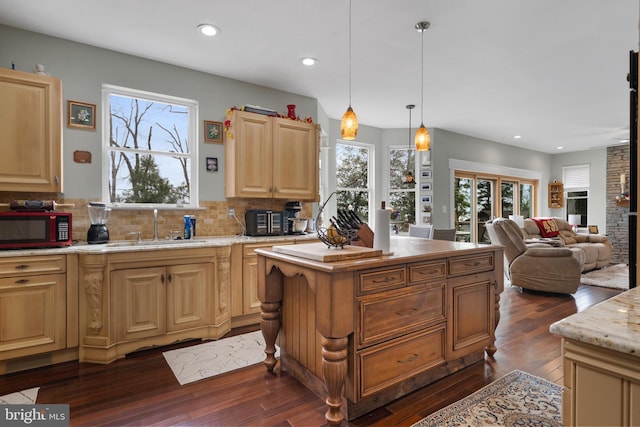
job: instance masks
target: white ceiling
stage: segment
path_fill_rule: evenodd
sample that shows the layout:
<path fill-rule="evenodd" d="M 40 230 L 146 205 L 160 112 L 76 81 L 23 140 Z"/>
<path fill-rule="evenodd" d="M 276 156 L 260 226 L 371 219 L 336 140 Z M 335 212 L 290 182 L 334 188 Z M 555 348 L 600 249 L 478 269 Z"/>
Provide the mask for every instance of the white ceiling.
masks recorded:
<path fill-rule="evenodd" d="M 638 49 L 638 0 L 352 0 L 352 105 L 361 124 L 382 128 L 407 128 L 409 119 L 405 104 L 417 104 L 412 120 L 413 128 L 421 121 L 421 36 L 413 26 L 424 19 L 432 24 L 424 34 L 424 125 L 504 143 L 523 146 L 554 154 L 558 145 L 570 151 L 620 144 L 620 139 L 628 138 L 628 85 L 626 81 L 629 51 Z M 0 0 L 0 23 L 316 98 L 330 117 L 339 120 L 349 103 L 348 0 L 120 0 L 98 1 L 58 0 Z M 195 32 L 198 24 L 205 22 L 219 26 L 223 32 L 215 38 L 206 38 Z M 310 55 L 320 60 L 315 68 L 302 67 L 298 59 Z"/>

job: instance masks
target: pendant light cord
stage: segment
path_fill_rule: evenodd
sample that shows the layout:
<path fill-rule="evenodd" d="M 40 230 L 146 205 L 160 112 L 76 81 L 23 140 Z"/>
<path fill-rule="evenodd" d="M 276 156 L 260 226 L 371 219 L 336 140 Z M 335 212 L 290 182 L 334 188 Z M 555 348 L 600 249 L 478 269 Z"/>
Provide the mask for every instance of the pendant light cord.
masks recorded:
<path fill-rule="evenodd" d="M 352 64 L 352 28 L 351 30 L 352 24 L 352 0 L 349 0 L 349 107 L 351 107 L 351 93 L 352 91 L 351 86 Z"/>
<path fill-rule="evenodd" d="M 421 56 L 422 54 L 421 61 L 422 62 L 421 69 L 421 125 L 423 125 L 424 113 L 424 33 L 426 29 L 422 27 L 421 34 Z"/>

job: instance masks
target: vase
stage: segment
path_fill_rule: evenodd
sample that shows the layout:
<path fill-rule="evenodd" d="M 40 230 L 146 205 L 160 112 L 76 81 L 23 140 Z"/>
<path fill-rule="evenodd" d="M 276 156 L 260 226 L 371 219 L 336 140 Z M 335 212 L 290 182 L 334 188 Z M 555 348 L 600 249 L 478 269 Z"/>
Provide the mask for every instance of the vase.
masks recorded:
<path fill-rule="evenodd" d="M 295 104 L 289 104 L 287 105 L 288 113 L 288 117 L 295 120 L 297 118 L 295 110 L 296 106 Z"/>

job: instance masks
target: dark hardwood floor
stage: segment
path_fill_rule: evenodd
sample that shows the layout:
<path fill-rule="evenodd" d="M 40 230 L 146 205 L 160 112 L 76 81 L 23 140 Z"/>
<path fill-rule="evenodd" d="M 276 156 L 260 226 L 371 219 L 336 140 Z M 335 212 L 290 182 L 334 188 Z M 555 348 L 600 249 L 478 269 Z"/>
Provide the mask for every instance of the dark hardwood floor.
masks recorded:
<path fill-rule="evenodd" d="M 72 426 L 169 426 L 173 425 L 224 426 L 324 426 L 325 403 L 284 371 L 272 375 L 260 364 L 183 386 L 178 384 L 162 355 L 168 347 L 139 352 L 108 365 L 99 365 L 71 362 L 9 375 L 0 376 L 0 395 L 40 386 L 37 403 L 66 403 L 70 405 Z M 466 396 L 515 369 L 519 369 L 560 384 L 562 380 L 560 338 L 549 333 L 549 324 L 620 293 L 616 290 L 582 285 L 574 296 L 527 292 L 522 293 L 515 288 L 506 288 L 501 299 L 501 319 L 496 333 L 498 350 L 493 359 L 489 358 L 404 397 L 344 425 L 353 426 L 408 426 L 435 411 Z M 253 327 L 232 331 L 230 335 L 257 329 Z M 192 342 L 177 345 L 170 348 L 199 343 Z"/>

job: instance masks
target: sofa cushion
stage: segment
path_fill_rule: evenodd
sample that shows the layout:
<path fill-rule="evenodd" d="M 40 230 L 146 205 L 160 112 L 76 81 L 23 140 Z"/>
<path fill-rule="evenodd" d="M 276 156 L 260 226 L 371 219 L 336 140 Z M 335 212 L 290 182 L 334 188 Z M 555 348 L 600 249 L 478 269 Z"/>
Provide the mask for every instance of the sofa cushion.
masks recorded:
<path fill-rule="evenodd" d="M 558 226 L 553 218 L 531 218 L 537 225 L 539 230 L 542 237 L 547 238 L 555 237 L 559 235 L 559 230 Z"/>

